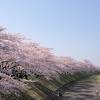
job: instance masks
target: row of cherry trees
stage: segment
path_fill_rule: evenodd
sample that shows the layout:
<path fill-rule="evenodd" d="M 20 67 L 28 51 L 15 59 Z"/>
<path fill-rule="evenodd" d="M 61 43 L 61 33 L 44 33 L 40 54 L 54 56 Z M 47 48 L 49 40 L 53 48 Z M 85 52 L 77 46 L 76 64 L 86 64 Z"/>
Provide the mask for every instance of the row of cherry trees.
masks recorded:
<path fill-rule="evenodd" d="M 17 63 L 13 66 L 21 66 L 21 69 L 24 69 L 25 72 L 27 72 L 27 74 L 38 74 L 46 76 L 46 77 L 51 76 L 57 77 L 59 76 L 58 73 L 69 73 L 74 74 L 72 73 L 84 71 L 87 72 L 91 72 L 95 71 L 95 69 L 93 65 L 87 60 L 81 61 L 77 61 L 69 57 L 61 57 L 54 55 L 51 51 L 51 49 L 44 47 L 40 46 L 40 44 L 39 43 L 35 43 L 28 41 L 20 34 L 14 34 L 3 31 L 0 31 L 0 62 L 2 63 L 4 61 L 12 62 L 16 62 Z M 3 65 L 7 67 L 9 65 Z M 1 71 L 2 73 L 2 69 L 1 67 Z M 9 70 L 10 68 L 6 69 Z"/>

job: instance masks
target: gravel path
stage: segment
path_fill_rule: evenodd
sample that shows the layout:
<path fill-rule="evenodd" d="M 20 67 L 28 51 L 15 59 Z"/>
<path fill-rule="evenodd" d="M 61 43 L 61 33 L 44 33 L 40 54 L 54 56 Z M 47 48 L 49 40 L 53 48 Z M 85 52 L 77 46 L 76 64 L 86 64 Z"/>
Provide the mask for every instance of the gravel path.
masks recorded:
<path fill-rule="evenodd" d="M 98 97 L 96 94 L 96 90 L 98 89 L 100 91 L 100 75 L 95 75 L 87 79 L 80 81 L 79 81 L 75 84 L 67 89 L 64 94 L 61 100 L 100 100 L 100 92 L 99 93 Z"/>

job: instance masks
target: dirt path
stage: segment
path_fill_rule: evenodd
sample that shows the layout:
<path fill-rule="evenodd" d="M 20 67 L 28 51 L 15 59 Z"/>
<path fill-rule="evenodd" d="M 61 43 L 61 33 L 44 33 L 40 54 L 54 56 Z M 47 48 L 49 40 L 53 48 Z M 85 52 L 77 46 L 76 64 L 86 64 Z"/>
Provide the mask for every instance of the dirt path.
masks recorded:
<path fill-rule="evenodd" d="M 100 92 L 99 93 L 98 97 L 96 94 L 96 90 L 98 89 L 100 91 L 100 75 L 93 75 L 95 76 L 91 76 L 90 78 L 80 81 L 79 81 L 75 84 L 67 89 L 64 94 L 61 100 L 100 100 Z"/>

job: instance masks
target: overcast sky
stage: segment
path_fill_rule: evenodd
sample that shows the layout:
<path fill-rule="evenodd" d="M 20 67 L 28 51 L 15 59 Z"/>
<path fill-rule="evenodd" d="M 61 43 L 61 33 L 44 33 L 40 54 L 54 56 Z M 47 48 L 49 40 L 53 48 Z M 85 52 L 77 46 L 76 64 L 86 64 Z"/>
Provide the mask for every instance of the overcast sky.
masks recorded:
<path fill-rule="evenodd" d="M 54 48 L 54 51 L 57 55 L 70 56 L 76 59 L 89 59 L 95 64 L 100 65 L 100 0 L 0 0 L 0 24 L 8 28 L 8 31 L 13 32 L 23 33 L 26 37 L 31 39 L 36 42 L 40 42 L 41 44 L 42 45 L 47 47 Z"/>

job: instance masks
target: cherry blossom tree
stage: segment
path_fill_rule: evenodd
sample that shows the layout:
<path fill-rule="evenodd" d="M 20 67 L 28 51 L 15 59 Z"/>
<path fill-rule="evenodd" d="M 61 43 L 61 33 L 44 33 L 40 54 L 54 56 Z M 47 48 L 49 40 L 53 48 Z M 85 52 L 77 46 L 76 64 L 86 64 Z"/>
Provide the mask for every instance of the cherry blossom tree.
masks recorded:
<path fill-rule="evenodd" d="M 95 66 L 90 63 L 92 62 L 86 61 L 86 60 L 82 62 L 78 61 L 75 60 L 70 57 L 61 57 L 54 55 L 51 51 L 52 49 L 44 47 L 43 47 L 38 43 L 34 43 L 27 40 L 21 35 L 19 34 L 12 34 L 1 30 L 0 33 L 0 61 L 1 63 L 5 61 L 15 63 L 17 63 L 11 67 L 18 66 L 22 66 L 21 67 L 20 69 L 24 70 L 26 73 L 31 75 L 34 74 L 48 76 L 52 76 L 56 77 L 59 76 L 59 73 L 74 73 L 78 71 L 80 72 L 83 71 L 88 71 L 95 70 L 94 67 Z M 11 72 L 11 68 L 10 69 L 7 64 L 4 66 L 8 67 L 8 68 L 5 70 L 9 70 L 9 74 Z M 7 72 L 1 69 L 1 72 L 5 72 L 5 73 Z M 2 68 L 2 65 L 1 66 Z"/>

